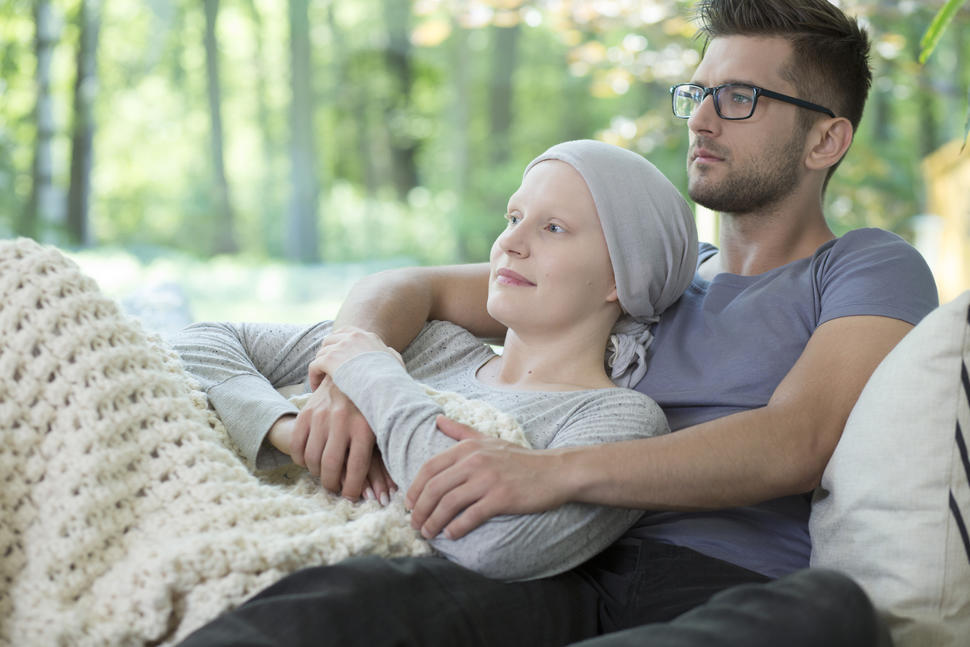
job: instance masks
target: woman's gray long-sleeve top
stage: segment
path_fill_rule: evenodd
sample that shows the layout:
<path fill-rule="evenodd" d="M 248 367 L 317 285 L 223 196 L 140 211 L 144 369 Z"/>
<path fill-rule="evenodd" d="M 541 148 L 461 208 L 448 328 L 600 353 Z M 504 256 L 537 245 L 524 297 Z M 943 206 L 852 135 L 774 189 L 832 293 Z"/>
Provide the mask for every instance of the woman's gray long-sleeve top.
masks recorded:
<path fill-rule="evenodd" d="M 430 322 L 402 354 L 407 371 L 386 352 L 368 352 L 347 361 L 332 376 L 337 386 L 357 405 L 370 424 L 389 472 L 397 484 L 406 490 L 425 461 L 456 443 L 436 428 L 434 419 L 443 409 L 427 395 L 422 385 L 486 402 L 516 418 L 533 448 L 580 446 L 642 438 L 669 431 L 661 408 L 645 395 L 623 388 L 545 392 L 512 390 L 485 385 L 476 379 L 477 370 L 495 353 L 463 328 L 444 322 Z M 289 463 L 289 458 L 264 441 L 271 426 L 281 415 L 298 412 L 276 389 L 306 382 L 307 367 L 332 325 L 329 321 L 309 327 L 263 324 L 194 324 L 181 333 L 174 343 L 188 371 L 202 383 L 211 403 L 252 467 L 263 468 Z M 642 511 L 571 502 L 545 513 L 497 516 L 459 540 L 447 540 L 442 534 L 431 541 L 433 547 L 447 558 L 492 578 L 519 580 L 550 576 L 577 566 L 607 547 L 638 519 Z"/>

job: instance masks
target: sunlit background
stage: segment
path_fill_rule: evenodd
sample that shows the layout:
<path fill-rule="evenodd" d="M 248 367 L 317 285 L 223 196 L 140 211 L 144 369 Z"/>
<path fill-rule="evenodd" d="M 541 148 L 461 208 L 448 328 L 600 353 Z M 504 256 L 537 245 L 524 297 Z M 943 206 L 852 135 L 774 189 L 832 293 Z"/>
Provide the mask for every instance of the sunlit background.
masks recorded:
<path fill-rule="evenodd" d="M 686 125 L 670 115 L 668 87 L 689 78 L 701 55 L 689 18 L 691 2 L 672 0 L 295 0 L 0 0 L 0 237 L 24 235 L 68 249 L 108 292 L 161 327 L 196 319 L 314 320 L 333 316 L 350 283 L 369 272 L 400 265 L 483 261 L 526 162 L 554 142 L 592 136 L 642 152 L 684 190 Z M 933 267 L 943 301 L 970 287 L 970 149 L 961 151 L 970 103 L 970 4 L 959 9 L 928 62 L 917 63 L 921 37 L 943 2 L 843 1 L 841 5 L 871 29 L 876 80 L 856 143 L 828 189 L 826 213 L 837 234 L 859 226 L 885 227 L 915 243 Z M 705 237 L 716 241 L 716 217 L 701 212 L 698 222 Z"/>

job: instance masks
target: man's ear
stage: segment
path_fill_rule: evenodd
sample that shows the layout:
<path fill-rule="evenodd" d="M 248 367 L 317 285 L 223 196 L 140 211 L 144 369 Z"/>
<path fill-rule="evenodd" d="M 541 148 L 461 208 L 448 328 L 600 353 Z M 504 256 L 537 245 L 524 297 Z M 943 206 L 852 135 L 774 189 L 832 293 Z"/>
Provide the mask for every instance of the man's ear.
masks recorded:
<path fill-rule="evenodd" d="M 815 170 L 823 170 L 829 168 L 839 162 L 845 154 L 851 144 L 853 136 L 853 128 L 848 119 L 840 117 L 821 120 L 811 129 L 807 143 L 807 154 L 805 163 L 808 168 Z"/>

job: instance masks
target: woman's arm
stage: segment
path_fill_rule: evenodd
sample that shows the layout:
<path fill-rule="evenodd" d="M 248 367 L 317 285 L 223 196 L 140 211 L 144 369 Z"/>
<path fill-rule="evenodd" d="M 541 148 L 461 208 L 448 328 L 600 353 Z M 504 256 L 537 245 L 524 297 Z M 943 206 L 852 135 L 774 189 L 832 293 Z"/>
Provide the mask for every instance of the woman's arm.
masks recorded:
<path fill-rule="evenodd" d="M 328 321 L 308 327 L 267 324 L 202 323 L 191 325 L 179 333 L 173 344 L 188 372 L 198 380 L 233 440 L 240 449 L 252 468 L 262 469 L 290 463 L 290 458 L 263 441 L 274 423 L 282 416 L 298 414 L 298 410 L 277 392 L 276 388 L 302 383 L 306 376 L 306 368 L 331 327 Z"/>
<path fill-rule="evenodd" d="M 428 320 L 435 319 L 454 322 L 482 337 L 501 337 L 505 329 L 490 317 L 485 310 L 488 285 L 488 264 L 436 267 L 419 267 L 390 270 L 366 277 L 354 285 L 335 320 L 335 329 L 354 327 L 376 333 L 389 346 L 402 351 L 414 338 Z M 354 404 L 319 372 L 309 375 L 310 385 L 314 392 L 296 420 L 292 432 L 292 453 L 296 462 L 308 466 L 325 488 L 352 500 L 360 496 L 372 466 L 373 433 Z"/>
<path fill-rule="evenodd" d="M 643 511 L 576 503 L 536 514 L 497 516 L 463 538 L 453 540 L 444 535 L 430 537 L 434 547 L 451 560 L 491 577 L 512 580 L 550 576 L 578 565 L 608 546 L 636 521 Z M 382 352 L 367 352 L 347 361 L 333 372 L 335 384 L 357 403 L 373 429 L 390 474 L 398 484 L 407 487 L 427 459 L 453 446 L 456 442 L 437 430 L 436 421 L 443 409 L 404 370 L 394 357 Z M 606 404 L 593 403 L 574 414 L 560 429 L 550 447 L 563 447 L 636 438 L 666 431 L 666 422 L 658 407 L 647 398 L 629 391 L 611 390 L 603 398 Z M 502 441 L 496 441 L 508 452 L 529 451 Z"/>

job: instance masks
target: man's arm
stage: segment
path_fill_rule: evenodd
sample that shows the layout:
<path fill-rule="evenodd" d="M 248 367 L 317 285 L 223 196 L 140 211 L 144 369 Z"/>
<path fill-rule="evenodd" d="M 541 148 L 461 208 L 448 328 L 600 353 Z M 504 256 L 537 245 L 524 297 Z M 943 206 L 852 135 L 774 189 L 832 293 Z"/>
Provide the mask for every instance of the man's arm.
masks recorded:
<path fill-rule="evenodd" d="M 428 319 L 450 320 L 483 337 L 496 337 L 504 334 L 504 329 L 488 315 L 485 309 L 487 294 L 488 264 L 436 267 L 419 267 L 385 271 L 362 279 L 352 289 L 335 319 L 334 330 L 351 326 L 377 333 L 386 344 L 402 351 L 420 331 Z M 373 466 L 374 436 L 366 421 L 351 401 L 336 388 L 331 381 L 311 372 L 310 382 L 314 392 L 294 422 L 289 438 L 290 453 L 295 462 L 308 467 L 325 488 L 353 500 L 360 497 Z M 375 484 L 378 497 L 384 489 L 384 484 Z"/>
<path fill-rule="evenodd" d="M 385 343 L 399 351 L 403 350 L 420 331 L 426 321 L 434 319 L 456 323 L 480 337 L 499 337 L 504 335 L 504 328 L 487 314 L 485 308 L 488 289 L 488 264 L 471 264 L 434 267 L 417 267 L 386 271 L 364 278 L 356 284 L 342 306 L 335 320 L 335 327 L 352 326 L 377 333 Z"/>
<path fill-rule="evenodd" d="M 428 462 L 407 493 L 414 525 L 433 535 L 446 528 L 452 536 L 459 537 L 495 514 L 529 512 L 573 501 L 649 509 L 711 509 L 747 505 L 786 495 L 806 492 L 815 487 L 838 441 L 849 414 L 872 371 L 912 326 L 902 321 L 884 317 L 858 316 L 835 319 L 818 327 L 800 357 L 773 394 L 765 407 L 720 418 L 660 437 L 609 445 L 504 456 L 466 429 L 451 431 L 450 435 L 469 439 Z M 534 485 L 527 491 L 511 491 L 501 485 L 521 477 L 521 473 L 531 473 Z"/>

